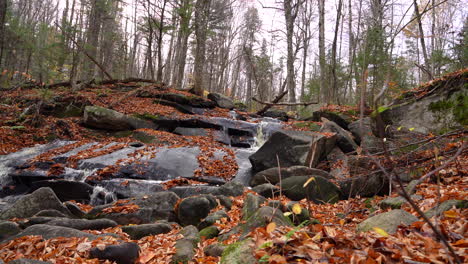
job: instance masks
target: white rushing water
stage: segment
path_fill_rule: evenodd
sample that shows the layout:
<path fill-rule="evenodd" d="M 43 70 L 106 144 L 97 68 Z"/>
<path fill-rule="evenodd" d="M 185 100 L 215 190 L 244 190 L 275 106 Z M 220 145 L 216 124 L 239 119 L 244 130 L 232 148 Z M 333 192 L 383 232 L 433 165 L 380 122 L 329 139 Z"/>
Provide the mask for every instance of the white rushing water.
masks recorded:
<path fill-rule="evenodd" d="M 104 203 L 111 203 L 117 200 L 117 198 L 115 194 L 113 192 L 109 191 L 103 187 L 101 186 L 95 186 L 91 195 L 90 200 L 90 204 L 93 205 L 98 205 L 100 200 L 101 201 L 104 200 Z"/>

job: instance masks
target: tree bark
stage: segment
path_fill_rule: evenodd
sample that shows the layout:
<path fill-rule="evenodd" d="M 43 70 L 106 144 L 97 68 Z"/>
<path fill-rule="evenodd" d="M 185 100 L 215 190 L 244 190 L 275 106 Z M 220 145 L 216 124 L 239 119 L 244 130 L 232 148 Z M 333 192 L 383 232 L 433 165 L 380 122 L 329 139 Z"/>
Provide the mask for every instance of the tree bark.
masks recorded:
<path fill-rule="evenodd" d="M 5 31 L 6 13 L 8 5 L 7 0 L 0 0 L 0 69 L 2 69 L 2 65 L 4 49 L 4 41 Z"/>
<path fill-rule="evenodd" d="M 204 68 L 206 59 L 205 57 L 208 21 L 210 10 L 210 0 L 197 0 L 195 10 L 195 21 L 196 47 L 195 55 L 194 78 L 194 88 L 193 86 L 194 93 L 200 96 L 203 96 L 204 76 Z"/>
<path fill-rule="evenodd" d="M 333 39 L 331 55 L 332 62 L 331 69 L 332 76 L 331 80 L 331 84 L 329 88 L 329 93 L 327 102 L 328 104 L 335 103 L 336 103 L 337 87 L 336 65 L 336 54 L 338 37 L 338 33 L 341 15 L 342 5 L 342 0 L 339 0 L 335 26 L 334 39 Z"/>
<path fill-rule="evenodd" d="M 105 0 L 91 0 L 91 7 L 89 21 L 89 25 L 87 33 L 86 52 L 90 57 L 95 58 L 97 57 L 97 52 L 99 44 L 99 37 L 101 32 L 102 18 L 104 11 L 105 4 Z M 96 72 L 96 68 L 95 63 L 87 59 L 84 67 L 85 73 L 85 77 L 88 79 L 93 79 Z"/>
<path fill-rule="evenodd" d="M 297 13 L 298 6 L 296 6 L 296 10 L 293 10 L 292 1 L 288 0 L 284 0 L 284 8 L 286 24 L 287 46 L 287 88 L 289 95 L 289 102 L 293 103 L 296 102 L 295 83 L 295 78 L 294 65 L 295 57 L 293 49 L 294 24 Z"/>
<path fill-rule="evenodd" d="M 325 95 L 324 97 L 327 102 L 328 100 L 328 96 L 325 96 L 328 94 L 327 81 L 327 76 L 325 50 L 325 27 L 324 23 L 325 17 L 325 0 L 320 0 L 318 1 L 319 23 L 319 54 L 320 76 L 320 94 Z"/>
<path fill-rule="evenodd" d="M 419 12 L 419 7 L 416 0 L 413 1 L 414 4 L 415 14 L 417 18 L 418 25 L 419 31 L 419 37 L 421 45 L 424 61 L 425 66 L 426 68 L 426 72 L 425 70 L 427 80 L 429 80 L 433 79 L 432 74 L 430 71 L 431 69 L 431 64 L 428 57 L 427 52 L 424 36 L 423 26 L 422 25 L 421 16 Z"/>

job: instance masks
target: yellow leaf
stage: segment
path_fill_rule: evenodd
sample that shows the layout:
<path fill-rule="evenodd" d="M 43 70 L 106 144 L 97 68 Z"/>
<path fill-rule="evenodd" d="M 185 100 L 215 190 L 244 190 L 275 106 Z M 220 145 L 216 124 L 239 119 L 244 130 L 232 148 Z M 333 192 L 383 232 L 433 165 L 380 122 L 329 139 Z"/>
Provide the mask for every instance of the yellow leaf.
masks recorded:
<path fill-rule="evenodd" d="M 314 177 L 310 177 L 304 184 L 303 186 L 304 188 L 311 182 L 315 180 L 315 178 Z"/>
<path fill-rule="evenodd" d="M 320 232 L 316 234 L 312 239 L 314 241 L 319 241 L 322 237 L 322 232 Z"/>
<path fill-rule="evenodd" d="M 290 212 L 286 212 L 282 214 L 287 217 L 293 214 Z"/>
<path fill-rule="evenodd" d="M 412 131 L 416 129 L 413 127 L 408 129 L 410 130 L 408 131 Z"/>
<path fill-rule="evenodd" d="M 389 236 L 387 232 L 384 230 L 378 227 L 373 227 L 373 230 L 378 234 L 384 237 L 388 237 Z"/>
<path fill-rule="evenodd" d="M 456 212 L 452 210 L 448 210 L 450 211 L 445 211 L 444 214 L 445 217 L 448 218 L 457 218 L 458 216 L 457 212 Z"/>
<path fill-rule="evenodd" d="M 345 220 L 344 219 L 340 219 L 339 222 L 341 226 L 344 226 L 345 222 Z"/>
<path fill-rule="evenodd" d="M 293 213 L 297 215 L 301 214 L 302 210 L 302 208 L 299 203 L 297 203 L 293 205 L 292 209 Z"/>
<path fill-rule="evenodd" d="M 266 232 L 268 233 L 272 233 L 276 228 L 276 223 L 274 222 L 272 222 L 268 224 L 266 228 Z"/>

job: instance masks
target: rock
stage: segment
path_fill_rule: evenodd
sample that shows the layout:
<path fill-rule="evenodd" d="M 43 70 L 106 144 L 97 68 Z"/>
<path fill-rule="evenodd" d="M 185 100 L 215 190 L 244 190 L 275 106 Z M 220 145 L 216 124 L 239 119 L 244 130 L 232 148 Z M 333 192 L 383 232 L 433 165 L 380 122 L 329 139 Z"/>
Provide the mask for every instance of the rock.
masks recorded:
<path fill-rule="evenodd" d="M 234 108 L 234 104 L 232 100 L 228 97 L 218 93 L 211 93 L 206 97 L 210 100 L 216 103 L 217 106 L 221 108 L 232 109 Z"/>
<path fill-rule="evenodd" d="M 198 225 L 203 218 L 207 217 L 211 209 L 213 209 L 216 205 L 213 206 L 207 198 L 202 196 L 192 196 L 194 197 L 189 197 L 182 200 L 179 205 L 177 209 L 177 216 L 182 226 L 193 225 Z"/>
<path fill-rule="evenodd" d="M 220 243 L 214 243 L 216 244 L 211 244 L 205 247 L 204 250 L 205 255 L 210 256 L 216 257 L 220 257 L 225 249 L 226 247 L 226 246 Z"/>
<path fill-rule="evenodd" d="M 257 263 L 258 261 L 254 256 L 255 244 L 251 238 L 233 243 L 227 246 L 224 250 L 221 257 L 220 264 L 234 264 Z"/>
<path fill-rule="evenodd" d="M 152 181 L 148 181 L 143 179 L 131 179 L 125 178 L 117 179 L 113 178 L 108 180 L 101 180 L 98 184 L 110 192 L 114 194 L 119 199 L 125 199 L 139 196 L 142 194 L 161 192 L 165 190 L 160 183 Z"/>
<path fill-rule="evenodd" d="M 200 128 L 192 128 L 182 127 L 178 127 L 172 132 L 179 135 L 192 136 L 206 136 L 208 135 L 208 131 L 206 129 Z"/>
<path fill-rule="evenodd" d="M 362 132 L 360 126 L 361 120 L 356 121 L 350 124 L 349 128 L 351 132 L 359 143 L 360 147 L 368 151 L 372 154 L 383 151 L 382 140 L 374 135 L 373 132 L 374 127 L 373 120 L 369 117 L 365 117 L 367 118 L 362 119 Z"/>
<path fill-rule="evenodd" d="M 195 254 L 195 247 L 200 240 L 199 232 L 196 227 L 192 226 L 188 226 L 184 228 L 179 233 L 183 235 L 182 239 L 176 241 L 176 246 L 175 244 L 176 252 L 172 258 L 172 263 L 176 264 L 183 263 L 187 263 L 192 260 Z"/>
<path fill-rule="evenodd" d="M 336 139 L 335 136 L 328 138 L 321 134 L 313 132 L 287 131 L 284 130 L 273 133 L 272 135 L 259 150 L 249 157 L 252 164 L 252 169 L 254 173 L 278 166 L 277 155 L 281 163 L 281 167 L 290 167 L 296 165 L 305 165 L 307 156 L 311 147 L 309 146 L 314 142 L 316 145 L 316 149 L 313 162 L 312 163 L 312 167 L 316 166 L 321 158 L 327 155 L 331 150 L 334 145 Z"/>
<path fill-rule="evenodd" d="M 122 227 L 122 231 L 130 235 L 131 240 L 138 240 L 146 236 L 155 235 L 166 233 L 170 232 L 172 230 L 171 226 L 167 223 L 156 223 L 154 224 L 148 224 L 136 225 L 124 226 Z"/>
<path fill-rule="evenodd" d="M 265 184 L 258 185 L 251 189 L 260 195 L 266 198 L 271 198 L 279 194 L 279 188 L 276 186 L 269 183 L 265 183 Z"/>
<path fill-rule="evenodd" d="M 37 181 L 31 184 L 32 191 L 40 188 L 47 187 L 51 188 L 60 200 L 63 202 L 72 200 L 89 202 L 92 193 L 94 188 L 88 184 L 83 182 L 70 181 L 64 180 L 55 180 L 51 181 Z"/>
<path fill-rule="evenodd" d="M 38 225 L 33 225 L 25 229 L 17 235 L 10 237 L 6 240 L 0 242 L 4 243 L 20 237 L 27 236 L 41 236 L 45 239 L 49 239 L 59 237 L 85 237 L 91 240 L 98 238 L 98 236 L 87 233 L 71 228 L 58 226 L 54 226 L 43 224 L 36 224 Z"/>
<path fill-rule="evenodd" d="M 97 106 L 86 106 L 84 112 L 83 122 L 87 126 L 94 128 L 107 130 L 114 131 L 120 131 L 137 129 L 142 128 L 157 128 L 156 125 L 149 121 L 134 117 L 126 115 L 116 111 L 109 109 Z"/>
<path fill-rule="evenodd" d="M 355 177 L 348 179 L 338 181 L 342 194 L 342 198 L 345 199 L 349 197 L 354 197 L 358 195 L 362 197 L 372 197 L 375 195 L 387 195 L 389 192 L 389 184 L 387 179 L 385 175 L 381 174 L 370 174 L 372 175 L 367 175 Z"/>
<path fill-rule="evenodd" d="M 15 222 L 5 221 L 0 221 L 0 241 L 12 236 L 13 236 L 21 232 L 21 230 L 19 226 Z"/>
<path fill-rule="evenodd" d="M 334 178 L 340 180 L 344 180 L 348 178 L 350 178 L 351 174 L 350 173 L 350 167 L 347 154 L 346 156 L 340 148 L 336 147 L 327 155 L 327 159 L 329 163 L 330 169 L 330 173 L 333 177 Z"/>
<path fill-rule="evenodd" d="M 282 201 L 274 200 L 269 200 L 267 204 L 267 206 L 274 208 L 277 208 L 283 212 L 286 212 L 287 210 L 287 208 L 280 202 Z"/>
<path fill-rule="evenodd" d="M 227 214 L 224 210 L 220 210 L 210 214 L 198 225 L 198 229 L 201 230 L 214 224 L 223 218 L 227 218 L 229 221 L 229 217 Z"/>
<path fill-rule="evenodd" d="M 344 152 L 346 153 L 354 151 L 358 148 L 358 146 L 354 140 L 352 134 L 335 123 L 325 118 L 322 118 L 322 126 L 320 130 L 320 132 L 324 132 L 335 133 L 337 134 L 337 139 L 336 143 L 339 148 Z"/>
<path fill-rule="evenodd" d="M 282 211 L 268 206 L 265 206 L 260 208 L 252 215 L 247 219 L 245 223 L 240 226 L 240 230 L 242 231 L 242 237 L 244 237 L 251 231 L 256 228 L 265 226 L 271 222 L 275 222 L 277 226 L 292 226 L 291 222 L 288 218 L 284 216 Z"/>
<path fill-rule="evenodd" d="M 390 197 L 381 201 L 379 205 L 381 207 L 379 208 L 385 209 L 389 208 L 394 209 L 400 209 L 403 204 L 407 203 L 406 199 L 403 197 L 400 196 L 396 197 Z M 413 195 L 410 197 L 414 200 L 421 200 L 422 198 L 422 196 L 418 195 Z"/>
<path fill-rule="evenodd" d="M 267 117 L 275 118 L 282 121 L 287 122 L 289 119 L 289 117 L 287 113 L 283 111 L 279 110 L 269 110 L 262 114 L 262 116 Z"/>
<path fill-rule="evenodd" d="M 180 198 L 185 198 L 202 194 L 209 194 L 216 195 L 220 193 L 220 187 L 218 186 L 204 185 L 189 185 L 185 186 L 176 186 L 169 189 L 169 191 L 176 193 Z"/>
<path fill-rule="evenodd" d="M 68 201 L 64 203 L 64 204 L 69 211 L 70 211 L 72 215 L 78 218 L 83 218 L 86 213 L 82 210 L 81 209 L 79 206 L 74 203 Z"/>
<path fill-rule="evenodd" d="M 325 118 L 332 121 L 337 124 L 344 129 L 348 130 L 348 121 L 346 121 L 343 117 L 336 113 L 328 111 L 324 111 L 321 110 L 313 112 L 312 117 L 306 118 L 302 120 L 307 121 L 311 121 L 320 122 L 322 118 Z"/>
<path fill-rule="evenodd" d="M 49 188 L 40 188 L 32 193 L 23 197 L 13 204 L 12 206 L 0 213 L 0 219 L 25 218 L 30 217 L 39 212 L 43 210 L 54 209 L 63 213 L 67 215 L 71 215 L 69 211 L 60 201 L 53 191 Z"/>
<path fill-rule="evenodd" d="M 310 220 L 310 215 L 309 211 L 305 208 L 302 208 L 301 206 L 301 210 L 300 214 L 295 214 L 293 211 L 293 207 L 295 204 L 299 204 L 296 202 L 290 202 L 285 206 L 287 207 L 287 211 L 291 213 L 291 214 L 288 215 L 288 217 L 291 221 L 293 223 L 296 225 L 299 225 L 304 222 Z"/>
<path fill-rule="evenodd" d="M 220 232 L 218 228 L 215 226 L 210 226 L 203 229 L 199 232 L 199 234 L 201 238 L 210 239 L 218 236 L 219 232 Z"/>
<path fill-rule="evenodd" d="M 102 260 L 108 260 L 116 262 L 118 264 L 134 264 L 137 258 L 138 260 L 140 247 L 136 243 L 130 242 L 120 244 L 116 245 L 112 245 L 106 246 L 102 251 L 98 248 L 92 248 L 90 251 L 90 258 L 96 258 Z"/>
<path fill-rule="evenodd" d="M 52 264 L 52 262 L 47 261 L 31 260 L 33 259 L 20 258 L 22 259 L 18 259 L 10 261 L 9 264 Z"/>
<path fill-rule="evenodd" d="M 153 94 L 151 97 L 165 100 L 174 102 L 182 105 L 186 105 L 199 108 L 214 108 L 216 104 L 212 101 L 208 101 L 203 99 L 203 98 L 196 96 L 188 96 L 180 94 L 172 93 L 159 93 L 157 94 Z"/>
<path fill-rule="evenodd" d="M 277 184 L 279 181 L 279 173 L 281 173 L 281 179 L 285 179 L 292 176 L 309 176 L 313 175 L 317 176 L 321 176 L 325 178 L 331 179 L 334 177 L 327 172 L 319 169 L 311 168 L 304 166 L 292 166 L 287 168 L 282 167 L 279 171 L 277 167 L 264 170 L 259 172 L 255 174 L 250 182 L 251 186 L 255 186 L 266 183 Z"/>
<path fill-rule="evenodd" d="M 264 197 L 255 195 L 248 193 L 244 201 L 244 204 L 242 210 L 242 219 L 245 220 L 249 218 L 259 209 L 261 204 L 265 202 L 266 200 Z"/>
<path fill-rule="evenodd" d="M 61 212 L 54 209 L 49 209 L 47 210 L 43 210 L 34 215 L 34 217 L 52 217 L 67 218 L 67 215 L 66 215 Z"/>
<path fill-rule="evenodd" d="M 335 185 L 323 177 L 317 176 L 314 177 L 314 180 L 310 181 L 306 187 L 303 185 L 308 181 L 310 177 L 306 176 L 294 176 L 284 180 L 281 185 L 282 191 L 286 196 L 292 200 L 297 201 L 306 198 L 316 203 L 332 203 L 336 202 L 340 199 L 341 195 L 340 189 Z"/>
<path fill-rule="evenodd" d="M 47 225 L 68 227 L 79 230 L 98 230 L 117 226 L 117 222 L 107 219 L 96 219 L 92 220 L 82 219 L 78 219 L 58 218 L 60 219 L 55 219 L 46 223 Z"/>
<path fill-rule="evenodd" d="M 226 196 L 238 196 L 242 195 L 244 191 L 244 187 L 241 183 L 232 181 L 233 182 L 229 182 L 221 186 L 218 193 Z"/>
<path fill-rule="evenodd" d="M 232 206 L 232 200 L 228 197 L 224 195 L 215 195 L 216 199 L 218 199 L 219 203 L 223 206 L 228 210 L 230 210 Z"/>
<path fill-rule="evenodd" d="M 441 215 L 442 213 L 451 209 L 454 207 L 463 209 L 468 207 L 468 201 L 466 200 L 447 200 L 442 203 L 438 206 L 432 208 L 425 212 L 425 215 L 429 218 L 431 218 L 436 215 Z"/>
<path fill-rule="evenodd" d="M 373 216 L 360 223 L 357 227 L 357 231 L 361 232 L 365 232 L 371 230 L 375 227 L 381 228 L 390 234 L 394 234 L 396 232 L 399 225 L 406 225 L 408 226 L 417 221 L 418 221 L 418 218 L 411 214 L 403 210 L 396 209 L 391 211 Z"/>

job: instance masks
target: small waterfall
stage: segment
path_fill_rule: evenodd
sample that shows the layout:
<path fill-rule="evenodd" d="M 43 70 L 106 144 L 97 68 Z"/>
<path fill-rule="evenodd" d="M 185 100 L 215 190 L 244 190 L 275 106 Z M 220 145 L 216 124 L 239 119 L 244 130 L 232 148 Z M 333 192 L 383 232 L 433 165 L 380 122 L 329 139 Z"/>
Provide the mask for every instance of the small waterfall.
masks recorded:
<path fill-rule="evenodd" d="M 95 186 L 93 190 L 93 192 L 90 198 L 90 204 L 92 205 L 96 205 L 112 203 L 116 201 L 117 199 L 116 195 L 112 192 L 109 191 L 103 187 L 99 186 Z"/>
<path fill-rule="evenodd" d="M 72 168 L 66 167 L 65 170 L 65 177 L 64 179 L 69 181 L 84 182 L 87 178 L 88 177 L 94 174 L 97 170 L 98 169 L 91 169 L 77 170 Z"/>
<path fill-rule="evenodd" d="M 256 136 L 254 137 L 255 141 L 253 147 L 251 148 L 255 149 L 259 149 L 265 142 L 265 137 L 263 131 L 263 121 L 258 124 Z"/>

